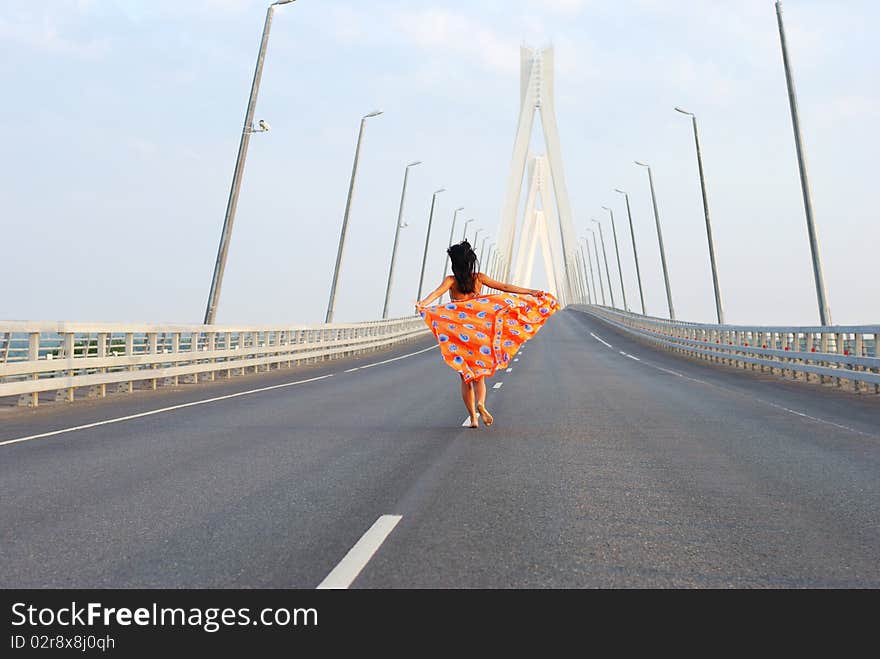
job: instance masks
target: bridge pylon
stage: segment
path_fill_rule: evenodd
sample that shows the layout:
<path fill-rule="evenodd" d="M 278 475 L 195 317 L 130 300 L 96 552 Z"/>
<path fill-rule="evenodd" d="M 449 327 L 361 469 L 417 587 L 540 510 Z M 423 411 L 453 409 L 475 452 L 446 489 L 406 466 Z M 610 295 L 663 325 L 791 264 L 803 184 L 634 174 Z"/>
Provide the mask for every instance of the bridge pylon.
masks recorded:
<path fill-rule="evenodd" d="M 574 300 L 574 270 L 573 253 L 577 246 L 570 204 L 563 169 L 560 139 L 556 119 L 554 96 L 553 48 L 535 49 L 524 46 L 520 50 L 521 65 L 520 112 L 508 175 L 499 231 L 498 250 L 505 258 L 504 278 L 521 285 L 525 272 L 516 272 L 514 255 L 518 234 L 520 200 L 536 112 L 540 115 L 546 151 L 542 165 L 542 176 L 552 181 L 556 208 L 557 230 L 553 232 L 559 239 L 561 255 L 550 267 L 561 274 L 560 279 L 553 278 L 550 285 L 555 285 L 559 294 L 565 299 Z M 522 221 L 525 226 L 531 221 L 535 211 L 527 209 Z M 519 251 L 525 259 L 523 239 L 521 235 Z M 543 222 L 546 228 L 546 209 L 542 209 Z M 549 194 L 545 194 L 542 201 L 549 201 Z M 548 244 L 553 245 L 555 241 L 550 239 Z"/>

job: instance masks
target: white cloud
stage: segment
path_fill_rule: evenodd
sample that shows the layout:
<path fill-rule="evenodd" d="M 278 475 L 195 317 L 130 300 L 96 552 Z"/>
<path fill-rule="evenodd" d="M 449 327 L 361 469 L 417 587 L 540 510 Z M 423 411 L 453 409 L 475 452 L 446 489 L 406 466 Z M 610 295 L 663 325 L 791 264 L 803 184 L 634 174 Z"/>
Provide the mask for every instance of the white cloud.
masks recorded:
<path fill-rule="evenodd" d="M 552 12 L 570 15 L 574 15 L 580 13 L 588 3 L 588 0 L 542 0 L 539 4 L 541 8 L 548 10 Z"/>
<path fill-rule="evenodd" d="M 143 157 L 151 157 L 158 153 L 159 149 L 155 143 L 142 137 L 133 135 L 127 138 L 126 142 L 128 147 L 137 154 Z"/>
<path fill-rule="evenodd" d="M 244 10 L 250 7 L 253 3 L 249 0 L 201 0 L 201 4 L 209 11 L 219 11 L 236 13 Z"/>
<path fill-rule="evenodd" d="M 483 68 L 496 73 L 507 75 L 518 71 L 518 42 L 502 35 L 491 28 L 461 14 L 448 11 L 432 9 L 412 12 L 397 12 L 393 19 L 393 24 L 397 32 L 408 41 L 423 50 L 438 53 L 454 53 L 467 56 L 480 64 Z"/>
<path fill-rule="evenodd" d="M 62 32 L 47 14 L 41 19 L 21 19 L 14 21 L 0 19 L 0 42 L 5 41 L 44 52 L 63 55 L 70 55 L 85 58 L 97 58 L 105 54 L 109 49 L 110 42 L 106 39 L 78 39 Z"/>
<path fill-rule="evenodd" d="M 832 99 L 826 106 L 826 111 L 821 114 L 826 114 L 833 120 L 847 120 L 880 116 L 880 98 L 857 95 L 849 95 Z"/>
<path fill-rule="evenodd" d="M 331 26 L 334 37 L 341 42 L 357 42 L 362 40 L 366 35 L 364 17 L 348 6 L 341 6 L 339 7 L 333 7 L 331 11 L 331 18 L 329 22 Z"/>

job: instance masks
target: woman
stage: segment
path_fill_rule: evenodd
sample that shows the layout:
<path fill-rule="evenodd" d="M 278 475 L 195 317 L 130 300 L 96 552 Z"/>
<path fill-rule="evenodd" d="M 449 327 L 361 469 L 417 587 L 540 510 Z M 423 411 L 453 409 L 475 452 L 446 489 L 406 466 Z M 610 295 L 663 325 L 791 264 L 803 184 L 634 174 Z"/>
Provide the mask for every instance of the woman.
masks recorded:
<path fill-rule="evenodd" d="M 447 252 L 451 260 L 453 274 L 424 299 L 416 303 L 416 308 L 437 339 L 444 361 L 461 375 L 461 394 L 469 414 L 471 428 L 478 428 L 478 414 L 489 427 L 495 420 L 485 407 L 486 389 L 485 378 L 492 375 L 498 368 L 505 368 L 522 343 L 531 338 L 560 306 L 554 296 L 539 290 L 523 288 L 494 280 L 477 270 L 477 257 L 467 240 L 448 248 Z M 449 290 L 451 302 L 444 305 L 426 306 Z M 483 286 L 506 292 L 502 294 L 480 295 Z"/>

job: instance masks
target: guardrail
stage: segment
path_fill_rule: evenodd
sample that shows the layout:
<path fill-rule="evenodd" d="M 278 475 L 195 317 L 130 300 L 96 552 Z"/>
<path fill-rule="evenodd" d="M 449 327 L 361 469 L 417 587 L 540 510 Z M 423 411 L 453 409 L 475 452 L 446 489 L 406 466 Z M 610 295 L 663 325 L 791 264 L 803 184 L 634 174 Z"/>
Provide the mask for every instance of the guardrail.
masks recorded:
<path fill-rule="evenodd" d="M 162 325 L 101 323 L 0 321 L 0 397 L 19 395 L 18 405 L 38 406 L 40 392 L 55 392 L 55 400 L 75 401 L 78 392 L 89 397 L 105 397 L 108 384 L 115 385 L 118 392 L 132 392 L 136 386 L 155 390 L 160 385 L 174 385 L 215 379 L 218 373 L 227 377 L 244 373 L 250 368 L 254 372 L 358 354 L 404 341 L 429 332 L 419 316 L 397 319 L 345 324 L 281 327 L 243 327 L 204 325 Z"/>
<path fill-rule="evenodd" d="M 572 305 L 573 309 L 590 314 L 645 341 L 688 356 L 744 369 L 771 373 L 794 379 L 843 387 L 855 392 L 880 394 L 880 355 L 878 349 L 880 338 L 880 325 L 862 326 L 754 326 L 716 325 L 682 322 L 646 316 L 595 305 Z"/>

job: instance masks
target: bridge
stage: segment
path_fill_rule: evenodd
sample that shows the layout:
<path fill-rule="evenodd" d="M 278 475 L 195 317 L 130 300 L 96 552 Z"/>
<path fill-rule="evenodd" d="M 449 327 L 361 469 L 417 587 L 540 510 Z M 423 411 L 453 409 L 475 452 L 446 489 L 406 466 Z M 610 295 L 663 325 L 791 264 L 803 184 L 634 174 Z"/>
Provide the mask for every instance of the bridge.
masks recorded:
<path fill-rule="evenodd" d="M 87 356 L 34 360 L 41 365 L 94 373 L 57 376 L 53 395 L 63 398 L 82 380 L 75 404 L 5 412 L 0 419 L 0 505 L 5 529 L 0 581 L 5 586 L 315 587 L 325 582 L 354 587 L 789 586 L 880 586 L 880 418 L 877 395 L 880 359 L 854 356 L 855 343 L 874 352 L 880 328 L 844 334 L 789 328 L 722 328 L 677 324 L 595 306 L 573 304 L 557 314 L 492 382 L 488 403 L 498 421 L 489 429 L 469 430 L 457 392 L 430 336 L 401 320 L 388 347 L 368 349 L 362 333 L 368 330 L 296 330 L 285 347 L 263 332 L 233 334 L 230 348 L 194 349 L 212 340 L 170 327 L 164 342 L 123 337 L 119 345 L 176 345 L 164 352 L 99 357 L 92 343 L 60 326 L 58 343 L 86 346 Z M 256 335 L 264 339 L 237 349 L 234 342 Z M 31 375 L 20 387 L 51 381 Z M 116 333 L 107 328 L 103 345 L 114 345 Z M 832 352 L 812 352 L 807 341 Z M 111 395 L 113 387 L 135 394 Z"/>
<path fill-rule="evenodd" d="M 365 119 L 361 123 L 325 324 L 280 326 L 224 325 L 215 322 L 250 135 L 269 128 L 253 116 L 273 13 L 281 1 L 268 10 L 205 315 L 201 325 L 0 320 L 0 514 L 4 520 L 0 585 L 4 587 L 760 587 L 880 587 L 880 325 L 834 325 L 825 289 L 780 7 L 778 13 L 819 310 L 818 325 L 733 325 L 725 323 L 696 120 L 692 115 L 717 318 L 713 325 L 676 319 L 651 169 L 647 167 L 667 301 L 664 318 L 647 313 L 627 191 L 628 224 L 596 221 L 579 235 L 567 190 L 554 107 L 553 50 L 522 48 L 519 119 L 498 227 L 478 245 L 485 272 L 530 287 L 539 263 L 548 287 L 565 306 L 490 382 L 488 405 L 498 419 L 491 428 L 469 429 L 454 379 L 420 317 L 387 318 L 397 249 L 395 236 L 382 319 L 332 323 Z M 630 238 L 637 281 L 626 283 L 619 249 Z M 533 151 L 532 126 L 540 117 L 546 152 Z M 432 203 L 421 273 L 423 282 L 434 213 Z M 403 227 L 406 174 L 395 231 Z M 448 241 L 459 240 L 456 211 Z"/>

